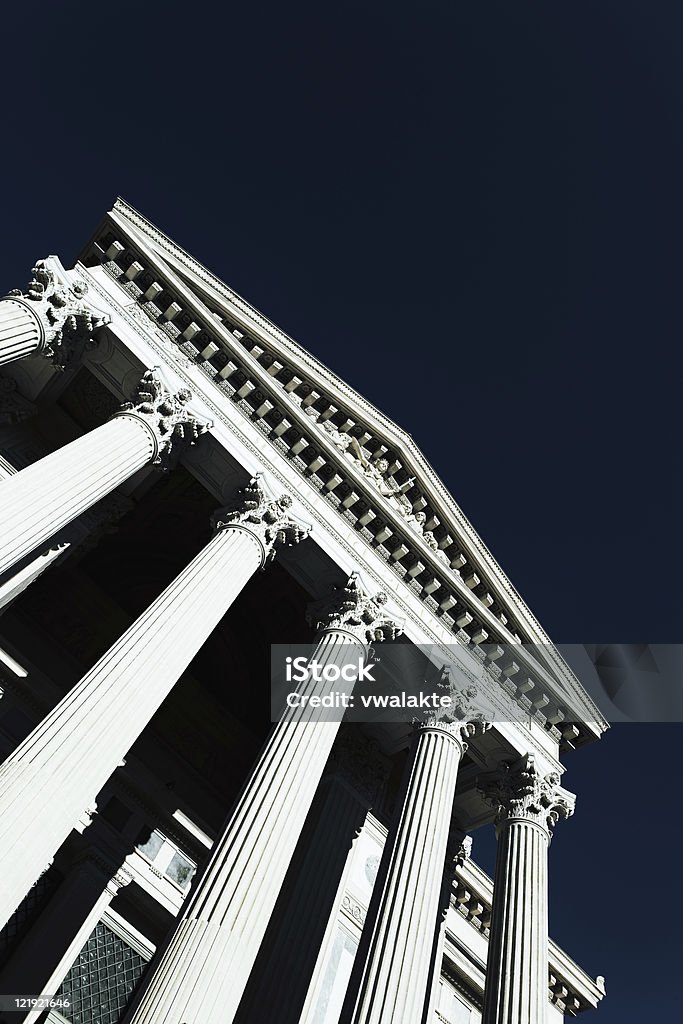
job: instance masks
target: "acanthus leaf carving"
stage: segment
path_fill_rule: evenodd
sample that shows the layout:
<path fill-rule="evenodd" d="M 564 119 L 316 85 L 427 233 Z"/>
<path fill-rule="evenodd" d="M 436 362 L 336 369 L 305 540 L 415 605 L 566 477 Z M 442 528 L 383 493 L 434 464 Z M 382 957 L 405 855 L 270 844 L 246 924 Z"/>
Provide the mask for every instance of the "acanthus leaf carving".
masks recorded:
<path fill-rule="evenodd" d="M 534 755 L 529 754 L 519 763 L 504 762 L 497 771 L 480 777 L 477 781 L 478 788 L 484 798 L 496 808 L 496 824 L 500 825 L 515 819 L 522 819 L 538 824 L 551 834 L 553 828 L 561 818 L 566 819 L 574 813 L 575 796 L 560 786 L 560 774 L 554 771 L 542 776 L 535 762 Z"/>
<path fill-rule="evenodd" d="M 307 610 L 307 621 L 318 631 L 339 629 L 351 633 L 364 643 L 382 642 L 387 639 L 395 639 L 403 633 L 403 626 L 388 615 L 384 608 L 389 598 L 382 590 L 371 596 L 367 593 L 361 583 L 359 573 L 352 573 L 345 584 L 334 588 L 331 595 L 310 604 Z"/>
<path fill-rule="evenodd" d="M 115 416 L 133 415 L 143 419 L 154 435 L 158 446 L 158 453 L 153 461 L 166 469 L 175 444 L 181 442 L 193 445 L 212 425 L 211 421 L 200 419 L 187 408 L 193 396 L 189 389 L 183 388 L 172 394 L 159 375 L 157 366 L 144 373 L 137 387 L 134 401 L 123 403 Z"/>
<path fill-rule="evenodd" d="M 461 689 L 456 688 L 452 681 L 449 668 L 444 665 L 440 677 L 434 685 L 435 692 L 441 691 L 442 697 L 450 697 L 450 704 L 430 710 L 426 718 L 414 719 L 414 724 L 420 729 L 441 728 L 453 735 L 466 751 L 468 739 L 491 729 L 491 724 L 486 718 L 477 700 L 479 692 L 477 687 L 471 684 Z"/>
<path fill-rule="evenodd" d="M 52 265 L 54 257 L 38 261 L 31 271 L 33 276 L 25 292 L 15 289 L 9 292 L 9 296 L 20 298 L 29 304 L 41 321 L 46 338 L 40 351 L 58 369 L 62 371 L 94 343 L 93 336 L 96 331 L 111 322 L 109 314 L 95 310 L 83 301 L 88 290 L 87 283 L 79 279 L 72 281 L 62 280 Z"/>
<path fill-rule="evenodd" d="M 276 558 L 277 548 L 294 546 L 308 537 L 311 531 L 311 526 L 300 521 L 291 511 L 293 503 L 291 496 L 285 493 L 276 497 L 269 494 L 262 474 L 257 474 L 239 493 L 239 498 L 234 508 L 224 508 L 215 513 L 213 519 L 214 528 L 218 530 L 238 525 L 246 528 L 257 536 L 264 548 L 264 565 Z"/>

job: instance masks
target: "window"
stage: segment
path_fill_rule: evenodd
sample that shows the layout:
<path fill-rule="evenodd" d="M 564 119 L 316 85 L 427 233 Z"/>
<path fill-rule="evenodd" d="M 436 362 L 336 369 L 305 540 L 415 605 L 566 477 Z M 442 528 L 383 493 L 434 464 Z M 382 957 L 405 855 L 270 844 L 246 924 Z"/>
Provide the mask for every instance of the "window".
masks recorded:
<path fill-rule="evenodd" d="M 335 937 L 315 1007 L 314 1024 L 336 1024 L 340 1015 L 358 944 L 356 940 L 341 926 L 337 925 Z"/>
<path fill-rule="evenodd" d="M 73 1024 L 118 1024 L 137 984 L 146 966 L 146 960 L 141 955 L 100 921 L 84 946 L 71 969 L 66 976 L 57 995 L 69 999 L 70 1006 L 62 1011 L 62 1017 Z"/>
<path fill-rule="evenodd" d="M 448 1024 L 470 1024 L 471 1018 L 471 1009 L 456 992 L 454 988 L 442 979 L 439 986 L 436 1008 L 437 1013 L 436 1020 L 440 1022 L 444 1021 Z"/>
<path fill-rule="evenodd" d="M 151 832 L 146 828 L 139 837 L 136 850 L 146 858 L 157 872 L 181 889 L 186 890 L 196 869 L 196 865 L 177 849 L 177 847 L 156 830 Z"/>

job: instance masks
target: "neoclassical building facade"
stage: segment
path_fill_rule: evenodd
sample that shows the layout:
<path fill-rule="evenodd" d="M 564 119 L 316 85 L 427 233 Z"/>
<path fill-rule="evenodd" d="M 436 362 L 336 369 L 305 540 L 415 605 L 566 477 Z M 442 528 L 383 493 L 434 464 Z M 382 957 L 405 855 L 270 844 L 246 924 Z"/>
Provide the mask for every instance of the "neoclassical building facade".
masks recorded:
<path fill-rule="evenodd" d="M 574 811 L 574 796 L 561 785 L 562 755 L 598 739 L 608 725 L 409 436 L 122 200 L 116 201 L 70 270 L 53 255 L 37 262 L 29 282 L 0 300 L 0 747 L 0 1020 L 108 1024 L 254 1024 L 277 1017 L 281 1024 L 549 1024 L 597 1007 L 605 990 L 548 937 L 548 893 L 551 832 Z M 270 722 L 271 644 L 309 643 L 319 664 L 335 665 L 352 654 L 362 664 L 397 643 L 454 654 L 467 688 L 453 689 L 455 710 L 416 722 L 325 721 L 310 702 Z M 469 851 L 477 830 L 494 822 L 497 838 L 495 881 L 478 868 Z M 330 683 L 310 679 L 306 693 L 322 697 Z M 488 715 L 474 714 L 471 695 L 484 699 Z M 38 994 L 54 997 L 50 1006 L 25 1002 Z"/>

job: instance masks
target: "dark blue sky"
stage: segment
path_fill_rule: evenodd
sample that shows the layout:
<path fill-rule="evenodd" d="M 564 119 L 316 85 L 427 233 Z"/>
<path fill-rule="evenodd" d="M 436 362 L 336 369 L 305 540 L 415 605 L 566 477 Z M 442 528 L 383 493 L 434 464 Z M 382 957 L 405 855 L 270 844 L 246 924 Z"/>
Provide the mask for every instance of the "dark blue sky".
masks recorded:
<path fill-rule="evenodd" d="M 581 642 L 680 642 L 680 392 L 683 66 L 680 56 L 683 10 L 674 0 L 576 0 L 572 3 L 459 2 L 306 4 L 158 3 L 123 5 L 45 1 L 3 10 L 2 245 L 0 286 L 23 286 L 34 260 L 52 251 L 71 261 L 118 192 L 412 433 L 553 638 Z M 595 1019 L 605 1024 L 680 1015 L 680 758 L 681 726 L 614 728 L 601 743 L 567 758 L 567 784 L 579 794 L 576 817 L 558 828 L 551 852 L 551 932 L 587 969 L 607 976 L 608 997 Z"/>

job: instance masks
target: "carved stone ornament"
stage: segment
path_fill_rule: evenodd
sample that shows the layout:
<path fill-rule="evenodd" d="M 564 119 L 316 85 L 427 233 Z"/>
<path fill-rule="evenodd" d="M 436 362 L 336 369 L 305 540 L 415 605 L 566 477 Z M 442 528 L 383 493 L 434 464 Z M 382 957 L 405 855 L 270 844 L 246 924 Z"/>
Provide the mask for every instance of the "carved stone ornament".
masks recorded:
<path fill-rule="evenodd" d="M 528 755 L 521 764 L 504 763 L 498 771 L 477 780 L 477 785 L 484 798 L 497 809 L 496 824 L 500 825 L 515 819 L 522 819 L 538 824 L 550 833 L 559 820 L 570 816 L 574 813 L 575 796 L 560 787 L 560 775 L 554 771 L 542 777 L 537 767 L 533 755 Z"/>
<path fill-rule="evenodd" d="M 191 445 L 212 426 L 212 422 L 202 420 L 189 411 L 187 406 L 193 396 L 189 389 L 182 389 L 175 393 L 170 392 L 158 374 L 158 366 L 144 373 L 137 387 L 135 401 L 123 403 L 115 416 L 126 415 L 134 415 L 143 419 L 154 435 L 158 446 L 158 452 L 153 462 L 167 468 L 170 455 L 176 442 L 183 442 Z"/>
<path fill-rule="evenodd" d="M 239 493 L 239 499 L 234 508 L 224 508 L 215 513 L 213 519 L 214 528 L 218 530 L 239 524 L 247 528 L 258 537 L 264 548 L 264 566 L 275 558 L 278 548 L 294 546 L 308 537 L 311 531 L 311 526 L 300 521 L 290 512 L 293 502 L 289 494 L 283 494 L 277 497 L 267 493 L 265 482 L 261 474 L 257 474 Z"/>
<path fill-rule="evenodd" d="M 462 867 L 465 863 L 471 859 L 473 840 L 471 835 L 465 835 L 458 846 L 452 859 L 455 866 Z"/>
<path fill-rule="evenodd" d="M 307 611 L 307 622 L 318 631 L 339 629 L 351 633 L 364 643 L 380 642 L 387 639 L 395 639 L 403 633 L 403 626 L 390 618 L 384 609 L 388 599 L 386 593 L 380 591 L 372 597 L 363 589 L 358 573 L 353 573 L 343 586 L 335 587 L 331 595 L 309 605 Z"/>
<path fill-rule="evenodd" d="M 465 863 L 471 859 L 472 843 L 472 836 L 465 833 L 462 827 L 454 820 L 451 824 L 448 840 L 445 863 L 445 869 L 451 879 L 455 877 L 456 869 L 463 867 Z"/>
<path fill-rule="evenodd" d="M 106 313 L 97 312 L 82 301 L 89 287 L 82 279 L 70 282 L 65 279 L 61 280 L 51 265 L 59 263 L 53 258 L 37 261 L 32 270 L 33 276 L 25 292 L 15 289 L 9 292 L 9 296 L 19 298 L 29 303 L 41 321 L 45 334 L 45 340 L 40 353 L 50 360 L 57 369 L 64 370 L 71 361 L 80 357 L 87 348 L 94 344 L 93 335 L 96 330 L 110 323 L 112 318 Z"/>
<path fill-rule="evenodd" d="M 433 686 L 434 692 L 441 691 L 441 695 L 451 697 L 451 705 L 444 707 L 440 707 L 432 711 L 423 719 L 415 719 L 413 723 L 420 729 L 426 729 L 438 727 L 446 730 L 458 740 L 465 751 L 467 747 L 467 740 L 476 734 L 480 734 L 491 728 L 491 723 L 486 720 L 477 704 L 478 689 L 473 684 L 459 690 L 452 683 L 448 666 L 443 667 L 441 677 Z"/>
<path fill-rule="evenodd" d="M 328 419 L 322 420 L 319 413 L 312 405 L 304 406 L 303 401 L 299 396 L 290 394 L 290 399 L 296 404 L 328 435 L 328 439 L 364 474 L 367 479 L 405 520 L 412 530 L 423 538 L 428 545 L 443 562 L 450 564 L 446 555 L 439 548 L 438 542 L 431 531 L 424 529 L 428 518 L 423 511 L 413 512 L 413 505 L 405 493 L 412 487 L 415 478 L 411 477 L 402 484 L 398 484 L 390 473 L 388 460 L 382 455 L 370 458 L 368 453 L 352 435 L 340 430 Z"/>

